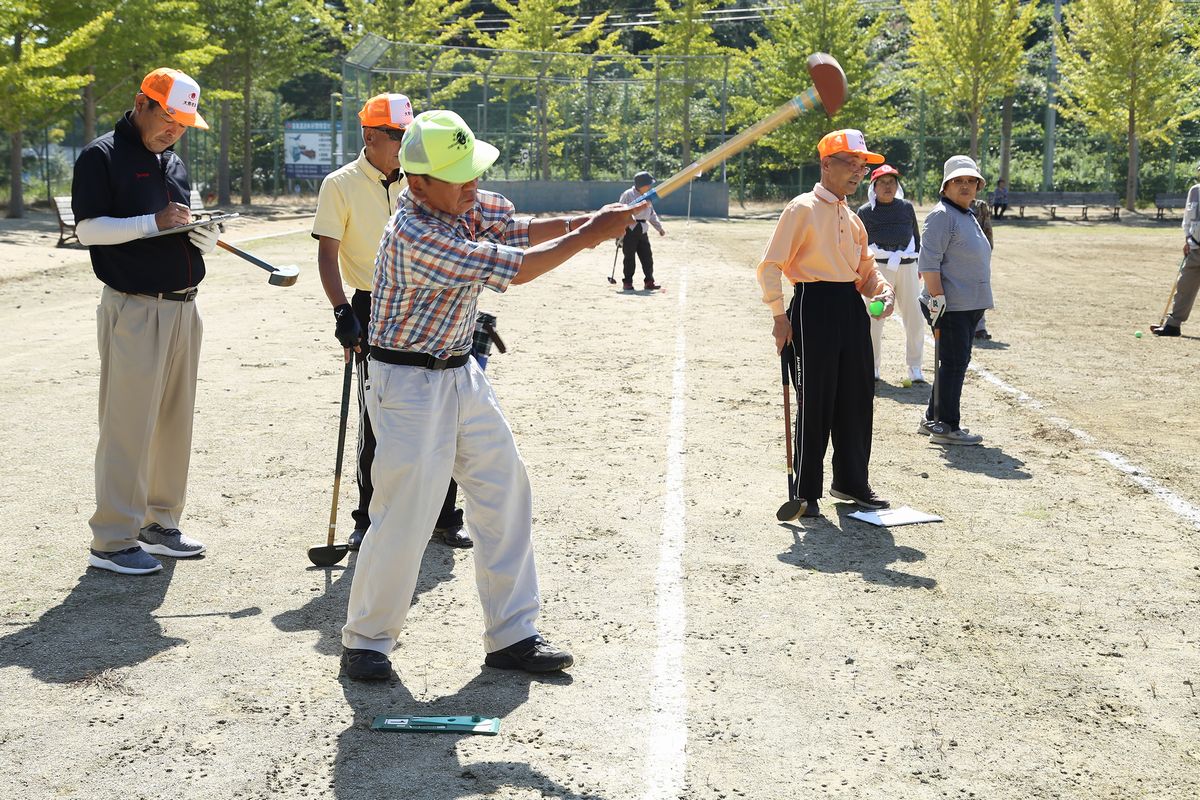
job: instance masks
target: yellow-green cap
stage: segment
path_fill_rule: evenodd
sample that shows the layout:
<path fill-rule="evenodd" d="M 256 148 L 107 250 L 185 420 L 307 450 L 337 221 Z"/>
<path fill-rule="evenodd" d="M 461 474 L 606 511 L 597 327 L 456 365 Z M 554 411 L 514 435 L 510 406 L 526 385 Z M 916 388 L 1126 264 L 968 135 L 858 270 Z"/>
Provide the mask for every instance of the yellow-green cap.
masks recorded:
<path fill-rule="evenodd" d="M 433 110 L 420 113 L 406 130 L 400 150 L 401 169 L 407 174 L 427 175 L 449 183 L 467 183 L 481 176 L 498 158 L 499 152 L 494 146 L 476 139 L 470 128 L 458 114 L 448 110 Z"/>

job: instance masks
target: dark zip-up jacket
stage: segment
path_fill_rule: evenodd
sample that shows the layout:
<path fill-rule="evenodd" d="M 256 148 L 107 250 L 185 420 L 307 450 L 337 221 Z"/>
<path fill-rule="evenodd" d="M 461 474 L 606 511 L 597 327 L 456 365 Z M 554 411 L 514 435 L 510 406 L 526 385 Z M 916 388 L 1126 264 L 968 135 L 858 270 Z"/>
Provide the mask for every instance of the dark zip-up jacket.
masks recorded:
<path fill-rule="evenodd" d="M 171 148 L 158 155 L 146 149 L 128 111 L 117 123 L 113 131 L 97 138 L 85 147 L 76 161 L 72 186 L 72 209 L 77 221 L 99 217 L 125 218 L 160 212 L 170 200 L 189 206 L 190 184 L 185 165 Z M 117 245 L 96 245 L 89 247 L 94 272 L 101 281 L 119 291 L 130 293 L 150 293 L 167 292 L 197 286 L 206 274 L 202 254 L 190 242 L 185 233 L 131 241 Z"/>

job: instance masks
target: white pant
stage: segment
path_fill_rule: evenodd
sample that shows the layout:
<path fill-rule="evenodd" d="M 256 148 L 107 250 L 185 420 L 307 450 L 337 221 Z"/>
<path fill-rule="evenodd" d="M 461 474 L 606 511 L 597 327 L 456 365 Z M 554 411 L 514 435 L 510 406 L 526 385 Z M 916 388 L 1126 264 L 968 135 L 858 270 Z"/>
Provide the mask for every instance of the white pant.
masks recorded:
<path fill-rule="evenodd" d="M 906 363 L 909 368 L 920 367 L 922 363 L 925 330 L 927 325 L 919 306 L 920 288 L 916 262 L 909 264 L 903 264 L 894 269 L 889 268 L 886 264 L 877 263 L 877 268 L 886 280 L 893 286 L 895 293 L 895 307 L 902 320 L 906 336 Z M 881 336 L 885 319 L 871 319 L 871 336 L 873 348 L 875 373 L 879 374 L 881 363 Z"/>
<path fill-rule="evenodd" d="M 465 499 L 465 517 L 470 520 L 476 581 L 485 619 L 484 642 L 487 653 L 501 649 L 537 633 L 535 625 L 540 605 L 531 538 L 532 506 L 530 483 L 511 431 L 485 375 L 472 358 L 464 367 L 437 371 L 370 360 L 366 390 L 367 407 L 377 440 L 372 474 L 374 491 L 369 510 L 371 525 L 358 554 L 342 639 L 344 647 L 389 653 L 395 645 L 410 607 L 423 555 L 452 477 L 457 481 Z"/>

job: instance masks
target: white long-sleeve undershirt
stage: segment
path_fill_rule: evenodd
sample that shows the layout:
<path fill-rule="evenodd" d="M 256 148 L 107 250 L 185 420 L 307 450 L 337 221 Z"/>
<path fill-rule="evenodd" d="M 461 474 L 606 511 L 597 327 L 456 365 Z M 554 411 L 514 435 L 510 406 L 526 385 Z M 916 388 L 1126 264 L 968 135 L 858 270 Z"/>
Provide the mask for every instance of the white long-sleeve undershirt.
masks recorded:
<path fill-rule="evenodd" d="M 80 243 L 86 246 L 101 245 L 115 245 L 133 241 L 158 230 L 154 213 L 139 216 L 122 218 L 104 216 L 85 219 L 77 223 L 76 232 Z"/>

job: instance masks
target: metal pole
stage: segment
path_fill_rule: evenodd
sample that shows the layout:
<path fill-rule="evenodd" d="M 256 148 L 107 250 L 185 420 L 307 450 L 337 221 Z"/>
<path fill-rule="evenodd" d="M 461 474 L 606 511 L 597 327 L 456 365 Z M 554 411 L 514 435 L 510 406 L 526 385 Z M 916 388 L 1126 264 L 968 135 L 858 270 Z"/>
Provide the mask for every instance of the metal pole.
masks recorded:
<path fill-rule="evenodd" d="M 582 180 L 590 180 L 591 138 L 590 126 L 592 110 L 592 79 L 594 63 L 589 62 L 585 85 L 586 98 L 584 128 L 584 156 L 582 174 Z"/>
<path fill-rule="evenodd" d="M 1056 126 L 1055 91 L 1058 80 L 1057 65 L 1058 61 L 1055 38 L 1053 34 L 1050 38 L 1050 56 L 1047 74 L 1047 92 L 1045 120 L 1042 191 L 1052 191 L 1054 183 L 1054 167 Z M 1053 18 L 1056 28 L 1062 25 L 1062 9 L 1061 0 L 1054 0 Z"/>
<path fill-rule="evenodd" d="M 46 194 L 48 204 L 53 204 L 49 163 L 50 157 L 49 126 L 44 128 L 44 141 L 43 172 L 46 186 L 47 196 Z"/>
<path fill-rule="evenodd" d="M 653 161 L 655 172 L 660 172 L 659 160 L 660 156 L 660 105 L 661 69 L 659 57 L 655 55 L 655 89 L 654 130 L 653 146 L 654 150 Z"/>
<path fill-rule="evenodd" d="M 330 94 L 330 172 L 337 170 L 337 150 L 336 146 L 337 140 L 336 136 L 337 132 L 337 100 L 342 97 L 340 93 L 334 92 Z"/>
<path fill-rule="evenodd" d="M 281 157 L 283 141 L 280 98 L 277 92 L 274 96 L 274 129 L 276 144 L 273 148 L 273 196 L 278 198 L 280 187 Z"/>
<path fill-rule="evenodd" d="M 727 93 L 729 66 L 730 57 L 727 54 L 724 58 L 724 64 L 721 95 L 721 141 L 723 145 L 728 140 L 727 116 Z M 721 165 L 721 183 L 727 183 L 727 164 L 723 161 Z"/>

